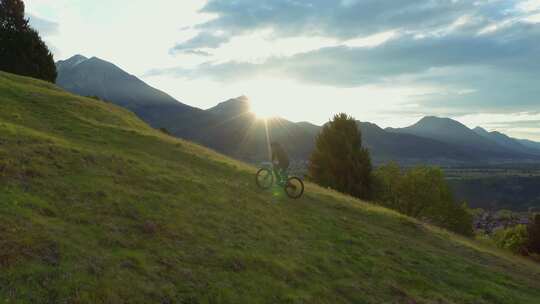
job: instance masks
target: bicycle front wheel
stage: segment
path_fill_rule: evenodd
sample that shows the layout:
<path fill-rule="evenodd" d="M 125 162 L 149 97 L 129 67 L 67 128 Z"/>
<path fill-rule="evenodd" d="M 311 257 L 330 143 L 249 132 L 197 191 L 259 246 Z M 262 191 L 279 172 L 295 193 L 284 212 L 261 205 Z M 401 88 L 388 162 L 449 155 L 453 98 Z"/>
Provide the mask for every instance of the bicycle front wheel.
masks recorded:
<path fill-rule="evenodd" d="M 295 199 L 299 199 L 303 195 L 304 191 L 304 184 L 302 180 L 300 178 L 296 177 L 292 177 L 290 178 L 289 178 L 285 187 L 285 191 L 289 198 Z"/>
<path fill-rule="evenodd" d="M 274 182 L 274 176 L 271 170 L 270 169 L 262 168 L 257 172 L 256 177 L 256 183 L 259 188 L 266 190 L 272 187 Z"/>

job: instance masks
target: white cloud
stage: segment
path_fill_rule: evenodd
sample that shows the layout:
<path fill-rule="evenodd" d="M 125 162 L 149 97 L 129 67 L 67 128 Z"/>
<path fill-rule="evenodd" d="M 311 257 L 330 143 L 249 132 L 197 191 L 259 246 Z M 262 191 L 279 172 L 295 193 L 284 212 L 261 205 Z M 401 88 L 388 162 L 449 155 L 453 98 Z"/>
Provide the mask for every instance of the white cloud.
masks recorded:
<path fill-rule="evenodd" d="M 376 34 L 365 37 L 347 40 L 343 42 L 343 45 L 351 47 L 374 47 L 382 44 L 389 40 L 398 36 L 397 31 L 388 31 Z"/>
<path fill-rule="evenodd" d="M 540 10 L 540 0 L 526 0 L 528 1 L 524 1 L 518 2 L 517 7 L 519 9 L 525 12 L 533 12 L 539 10 Z"/>
<path fill-rule="evenodd" d="M 524 18 L 523 21 L 531 23 L 540 23 L 540 13 L 532 15 L 531 15 Z"/>

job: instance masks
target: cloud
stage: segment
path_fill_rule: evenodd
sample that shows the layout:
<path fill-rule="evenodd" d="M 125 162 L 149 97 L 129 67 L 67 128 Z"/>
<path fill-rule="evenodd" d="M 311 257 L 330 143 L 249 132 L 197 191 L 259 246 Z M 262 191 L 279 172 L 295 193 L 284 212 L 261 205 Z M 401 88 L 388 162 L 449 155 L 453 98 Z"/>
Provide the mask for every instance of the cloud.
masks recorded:
<path fill-rule="evenodd" d="M 239 62 L 229 62 L 217 64 L 210 62 L 200 65 L 194 75 L 214 77 L 228 79 L 227 75 L 276 72 L 282 72 L 305 81 L 337 86 L 348 87 L 383 81 L 387 78 L 415 74 L 419 80 L 424 80 L 429 76 L 421 74 L 435 68 L 452 67 L 489 67 L 504 71 L 528 74 L 540 71 L 540 62 L 536 60 L 540 46 L 540 25 L 519 22 L 503 30 L 483 35 L 470 36 L 460 32 L 445 36 L 435 36 L 418 39 L 411 35 L 404 35 L 375 47 L 350 47 L 345 45 L 324 48 L 287 57 L 273 57 L 260 64 L 251 64 Z M 435 81 L 447 81 L 455 75 L 428 75 Z"/>
<path fill-rule="evenodd" d="M 28 14 L 27 16 L 29 20 L 31 26 L 39 32 L 42 36 L 46 36 L 57 35 L 59 32 L 59 24 L 53 21 L 48 20 L 37 16 L 32 14 Z"/>
<path fill-rule="evenodd" d="M 300 82 L 344 88 L 365 86 L 371 84 L 386 85 L 423 85 L 437 87 L 436 91 L 428 95 L 410 96 L 411 100 L 425 106 L 456 111 L 484 109 L 505 111 L 509 108 L 528 110 L 538 108 L 540 103 L 540 88 L 537 84 L 537 76 L 540 71 L 540 63 L 537 59 L 540 52 L 540 24 L 534 24 L 518 21 L 513 21 L 503 27 L 482 34 L 470 32 L 469 28 L 457 29 L 443 35 L 432 34 L 418 39 L 417 34 L 402 34 L 374 47 L 352 47 L 345 45 L 323 48 L 291 56 L 279 57 L 272 57 L 261 63 L 252 63 L 235 61 L 223 62 L 209 61 L 192 69 L 173 69 L 152 71 L 157 74 L 171 74 L 190 79 L 207 78 L 217 81 L 228 82 L 241 81 L 260 76 L 274 75 L 278 78 L 291 78 Z"/>
<path fill-rule="evenodd" d="M 199 12 L 215 17 L 192 28 L 199 31 L 197 36 L 174 47 L 171 51 L 181 51 L 186 49 L 217 48 L 234 37 L 248 35 L 255 32 L 271 30 L 275 38 L 300 37 L 328 37 L 343 41 L 397 30 L 409 32 L 432 32 L 443 31 L 450 27 L 456 26 L 455 22 L 467 20 L 467 24 L 458 25 L 473 30 L 508 17 L 513 11 L 517 11 L 513 0 L 480 0 L 476 1 L 462 0 L 419 0 L 415 1 L 405 0 L 343 0 L 339 1 L 317 0 L 306 1 L 288 0 L 262 0 L 258 1 L 246 0 L 209 0 Z"/>
<path fill-rule="evenodd" d="M 537 1 L 480 0 L 476 1 L 456 0 L 417 0 L 344 0 L 338 1 L 316 0 L 307 2 L 292 0 L 263 0 L 259 1 L 243 0 L 210 0 L 200 11 L 216 17 L 195 26 L 200 32 L 194 37 L 175 46 L 170 52 L 203 52 L 209 56 L 207 49 L 218 49 L 225 43 L 235 44 L 233 38 L 260 31 L 270 30 L 269 40 L 276 40 L 288 37 L 326 36 L 336 40 L 337 44 L 323 46 L 318 50 L 283 58 L 269 58 L 264 64 L 252 65 L 234 61 L 216 66 L 206 64 L 202 66 L 204 72 L 223 74 L 224 79 L 231 79 L 235 70 L 239 75 L 250 74 L 258 70 L 262 72 L 287 72 L 295 77 L 303 80 L 347 87 L 376 81 L 382 77 L 399 75 L 407 73 L 420 73 L 431 68 L 448 66 L 452 64 L 465 65 L 481 65 L 506 58 L 516 49 L 518 53 L 523 53 L 524 46 L 511 46 L 523 42 L 525 47 L 531 44 L 531 40 L 515 31 L 521 29 L 533 32 L 519 20 L 530 16 L 525 15 Z M 360 47 L 366 38 L 382 36 L 380 47 L 369 49 Z M 538 31 L 531 34 L 537 38 Z M 505 39 L 512 40 L 509 44 Z"/>
<path fill-rule="evenodd" d="M 194 37 L 184 42 L 177 44 L 171 51 L 172 53 L 179 52 L 195 53 L 202 54 L 201 48 L 207 48 L 214 49 L 219 47 L 230 40 L 230 37 L 223 35 L 219 35 L 206 32 L 202 32 Z"/>
<path fill-rule="evenodd" d="M 245 0 L 211 0 L 201 9 L 202 13 L 214 15 L 216 17 L 195 27 L 203 33 L 221 32 L 229 36 L 238 36 L 261 30 L 270 29 L 275 32 L 276 37 L 321 36 L 345 40 L 363 37 L 389 31 L 400 30 L 410 32 L 437 32 L 456 25 L 457 21 L 468 21 L 467 27 L 473 30 L 523 13 L 522 2 L 514 0 L 480 0 L 476 1 L 462 0 L 419 0 L 415 1 L 405 0 L 343 0 L 339 1 L 317 0 L 306 1 L 288 0 L 263 0 L 259 1 Z"/>
<path fill-rule="evenodd" d="M 404 0 L 387 0 L 337 1 L 317 0 L 307 1 L 285 0 L 262 0 L 258 1 L 246 0 L 231 1 L 227 0 L 210 0 L 201 11 L 205 13 L 216 14 L 216 18 L 197 26 L 201 29 L 210 31 L 219 30 L 234 34 L 238 34 L 264 28 L 272 28 L 281 36 L 313 35 L 339 37 L 343 39 L 358 37 L 395 29 L 405 28 L 409 30 L 423 30 L 440 28 L 451 24 L 457 19 L 465 14 L 484 15 L 488 18 L 496 18 L 496 10 L 490 11 L 493 2 L 503 3 L 501 1 L 465 1 L 443 0 L 439 1 L 421 0 L 416 1 Z"/>
<path fill-rule="evenodd" d="M 355 92 L 370 89 L 371 94 L 342 96 L 350 106 L 347 110 L 353 112 L 360 108 L 367 112 L 395 116 L 418 117 L 425 115 L 440 115 L 457 117 L 472 113 L 489 113 L 493 115 L 516 113 L 531 113 L 540 110 L 540 87 L 537 83 L 537 76 L 540 72 L 540 21 L 540 2 L 536 0 L 338 0 L 334 1 L 320 0 L 301 1 L 293 0 L 210 0 L 199 11 L 212 17 L 190 28 L 197 34 L 174 48 L 185 53 L 205 52 L 204 63 L 189 67 L 185 64 L 177 68 L 153 69 L 148 75 L 168 77 L 173 76 L 189 82 L 207 81 L 229 86 L 246 86 L 252 79 L 266 82 L 273 80 L 291 81 L 296 86 L 307 88 L 328 88 L 337 99 L 341 91 Z M 373 105 L 388 102 L 388 92 L 396 88 L 402 89 L 384 109 L 373 109 Z M 306 39 L 318 41 L 316 46 L 288 48 L 282 46 L 284 41 L 293 46 Z M 313 96 L 309 102 L 323 103 L 325 98 Z M 258 49 L 255 42 L 259 40 L 263 42 Z"/>
<path fill-rule="evenodd" d="M 206 57 L 210 57 L 212 55 L 208 52 L 202 51 L 203 50 L 194 49 L 196 50 L 191 49 L 189 50 L 184 50 L 183 53 L 188 54 L 200 56 Z"/>

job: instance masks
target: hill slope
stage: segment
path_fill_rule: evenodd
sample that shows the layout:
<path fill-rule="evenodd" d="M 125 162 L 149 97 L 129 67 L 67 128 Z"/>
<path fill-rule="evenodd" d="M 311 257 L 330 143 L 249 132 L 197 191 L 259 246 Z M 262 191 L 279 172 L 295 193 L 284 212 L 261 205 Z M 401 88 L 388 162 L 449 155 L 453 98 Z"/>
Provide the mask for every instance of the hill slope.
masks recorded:
<path fill-rule="evenodd" d="M 540 267 L 524 260 L 508 256 L 386 210 L 310 185 L 306 197 L 297 201 L 286 200 L 277 189 L 274 195 L 257 190 L 253 185 L 253 169 L 195 145 L 169 137 L 148 127 L 131 113 L 113 105 L 69 94 L 49 84 L 0 72 L 0 268 L 0 298 L 1 302 L 20 303 L 536 303 L 540 295 Z"/>

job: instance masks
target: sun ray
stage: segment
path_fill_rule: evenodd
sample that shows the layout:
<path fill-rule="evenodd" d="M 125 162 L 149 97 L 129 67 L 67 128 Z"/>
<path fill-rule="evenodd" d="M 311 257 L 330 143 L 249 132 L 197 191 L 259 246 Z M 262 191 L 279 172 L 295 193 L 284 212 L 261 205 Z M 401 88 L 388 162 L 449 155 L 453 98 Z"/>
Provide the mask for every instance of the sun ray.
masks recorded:
<path fill-rule="evenodd" d="M 257 119 L 253 119 L 250 123 L 248 127 L 245 131 L 239 144 L 238 147 L 237 151 L 242 151 L 242 149 L 244 146 L 248 141 L 250 136 L 251 136 L 252 132 L 256 127 L 257 123 Z"/>
<path fill-rule="evenodd" d="M 265 129 L 266 139 L 268 155 L 268 160 L 271 161 L 272 161 L 272 158 L 271 154 L 272 154 L 271 150 L 271 146 L 269 130 L 268 125 L 268 119 L 264 119 L 264 123 Z"/>

